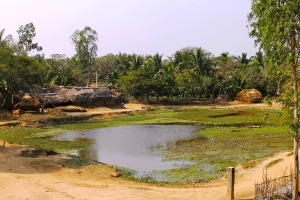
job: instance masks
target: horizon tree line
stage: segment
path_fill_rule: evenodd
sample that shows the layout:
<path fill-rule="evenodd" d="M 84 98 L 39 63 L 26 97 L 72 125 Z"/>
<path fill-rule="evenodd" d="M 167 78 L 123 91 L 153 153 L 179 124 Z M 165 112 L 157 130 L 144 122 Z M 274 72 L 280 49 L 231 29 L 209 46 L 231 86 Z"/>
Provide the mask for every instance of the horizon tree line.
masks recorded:
<path fill-rule="evenodd" d="M 196 100 L 221 97 L 232 101 L 238 92 L 244 89 L 256 88 L 264 95 L 275 95 L 276 88 L 281 88 L 284 81 L 287 77 L 273 66 L 266 66 L 263 53 L 259 51 L 255 56 L 250 57 L 245 53 L 235 56 L 225 52 L 218 56 L 213 56 L 212 53 L 200 47 L 188 47 L 178 50 L 172 55 L 163 60 L 163 54 L 147 55 L 129 54 L 123 53 L 115 54 L 108 54 L 104 56 L 97 56 L 98 45 L 97 47 L 98 33 L 87 25 L 83 30 L 77 30 L 69 37 L 76 51 L 75 55 L 69 58 L 63 54 L 52 54 L 48 59 L 42 54 L 29 55 L 34 51 L 40 52 L 43 48 L 33 41 L 36 34 L 34 25 L 31 23 L 18 27 L 19 41 L 14 41 L 11 35 L 5 36 L 5 28 L 0 33 L 0 85 L 12 93 L 16 93 L 23 88 L 38 85 L 42 87 L 54 87 L 59 85 L 68 86 L 86 86 L 99 81 L 110 88 L 119 90 L 129 99 L 146 100 L 146 101 L 162 99 L 175 100 Z"/>

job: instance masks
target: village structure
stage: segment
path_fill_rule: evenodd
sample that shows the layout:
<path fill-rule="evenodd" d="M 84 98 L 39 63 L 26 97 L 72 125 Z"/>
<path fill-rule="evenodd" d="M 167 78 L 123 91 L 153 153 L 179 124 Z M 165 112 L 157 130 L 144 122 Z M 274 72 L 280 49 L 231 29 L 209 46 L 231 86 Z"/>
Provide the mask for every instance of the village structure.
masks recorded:
<path fill-rule="evenodd" d="M 50 108 L 62 106 L 67 106 L 94 107 L 108 106 L 121 105 L 124 100 L 122 94 L 114 90 L 111 90 L 107 87 L 67 87 L 45 88 L 39 88 L 29 89 L 28 93 L 24 92 L 22 98 L 16 96 L 8 93 L 4 88 L 0 87 L 0 109 L 5 110 L 13 110 L 13 114 L 20 114 L 24 112 L 33 112 L 42 113 L 44 108 Z"/>

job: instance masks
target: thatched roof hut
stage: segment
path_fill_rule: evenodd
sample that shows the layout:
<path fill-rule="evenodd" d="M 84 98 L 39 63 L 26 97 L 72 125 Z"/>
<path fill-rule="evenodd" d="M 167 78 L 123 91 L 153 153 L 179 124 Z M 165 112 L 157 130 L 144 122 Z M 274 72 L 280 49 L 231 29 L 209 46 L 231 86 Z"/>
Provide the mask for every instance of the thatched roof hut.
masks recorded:
<path fill-rule="evenodd" d="M 107 102 L 111 101 L 120 102 L 124 101 L 124 99 L 122 95 L 118 93 L 114 92 L 113 92 L 106 87 L 99 87 L 95 88 L 85 87 L 78 87 L 68 88 L 62 87 L 58 87 L 56 88 L 43 89 L 43 93 L 36 94 L 34 95 L 38 97 L 39 101 L 44 103 L 47 105 L 56 105 L 87 104 L 91 104 L 89 105 L 95 104 L 101 102 Z"/>
<path fill-rule="evenodd" d="M 261 102 L 263 98 L 262 99 L 262 94 L 256 89 L 245 89 L 243 90 L 237 94 L 237 100 L 242 101 L 248 103 L 259 103 Z"/>

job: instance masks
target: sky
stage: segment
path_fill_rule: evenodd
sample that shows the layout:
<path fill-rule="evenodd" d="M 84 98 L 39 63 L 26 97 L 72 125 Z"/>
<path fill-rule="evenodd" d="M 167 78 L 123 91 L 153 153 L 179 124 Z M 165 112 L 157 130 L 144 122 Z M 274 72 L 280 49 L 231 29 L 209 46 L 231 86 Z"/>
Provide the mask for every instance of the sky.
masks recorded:
<path fill-rule="evenodd" d="M 251 9 L 251 0 L 0 0 L 0 30 L 5 29 L 4 36 L 11 34 L 14 39 L 18 39 L 17 31 L 20 25 L 25 25 L 32 22 L 36 29 L 36 36 L 33 41 L 43 47 L 43 52 L 47 58 L 52 54 L 66 54 L 69 58 L 76 53 L 69 37 L 77 30 L 83 30 L 86 25 L 97 31 L 98 35 L 98 56 L 103 56 L 109 53 L 115 54 L 122 53 L 144 55 L 153 55 L 157 53 L 167 56 L 171 56 L 178 50 L 188 47 L 200 47 L 217 56 L 224 52 L 237 56 L 247 52 L 248 57 L 253 56 L 259 50 L 254 45 L 254 40 L 249 38 L 247 16 Z"/>

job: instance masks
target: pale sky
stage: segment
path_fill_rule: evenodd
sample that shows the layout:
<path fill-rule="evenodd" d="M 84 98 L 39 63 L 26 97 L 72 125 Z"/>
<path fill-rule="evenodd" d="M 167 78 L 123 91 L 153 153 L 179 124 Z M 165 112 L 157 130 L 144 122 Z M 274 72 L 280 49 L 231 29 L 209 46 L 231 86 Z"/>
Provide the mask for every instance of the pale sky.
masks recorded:
<path fill-rule="evenodd" d="M 247 20 L 247 16 L 251 9 L 251 0 L 0 0 L 0 30 L 5 29 L 5 35 L 12 34 L 14 39 L 18 39 L 17 31 L 20 25 L 24 25 L 32 22 L 36 29 L 36 36 L 34 41 L 44 48 L 42 52 L 48 57 L 52 54 L 66 54 L 69 58 L 76 53 L 74 47 L 71 43 L 70 37 L 77 29 L 83 30 L 85 26 L 89 26 L 93 29 L 97 31 L 99 37 L 98 42 L 98 56 L 102 56 L 109 53 L 118 54 L 119 52 L 131 54 L 133 53 L 145 55 L 152 55 L 156 53 L 163 54 L 164 56 L 171 56 L 176 51 L 189 46 L 195 46 L 203 48 L 217 56 L 224 52 L 228 52 L 232 55 L 238 56 L 243 52 L 248 53 L 248 57 L 255 55 L 257 49 L 254 45 L 254 40 L 248 37 Z"/>

